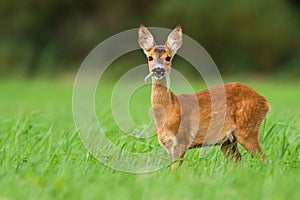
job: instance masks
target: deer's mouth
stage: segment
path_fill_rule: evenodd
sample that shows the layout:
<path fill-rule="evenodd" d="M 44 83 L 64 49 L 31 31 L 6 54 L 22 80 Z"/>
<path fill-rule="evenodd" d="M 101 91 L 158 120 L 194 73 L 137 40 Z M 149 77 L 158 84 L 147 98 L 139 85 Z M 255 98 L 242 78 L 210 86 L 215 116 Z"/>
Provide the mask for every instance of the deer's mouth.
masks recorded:
<path fill-rule="evenodd" d="M 157 80 L 161 80 L 164 76 L 166 79 L 166 85 L 169 92 L 170 86 L 170 78 L 169 73 L 164 70 L 163 68 L 159 69 L 155 69 L 157 68 L 154 69 L 146 76 L 144 80 L 145 80 L 145 82 L 150 78 L 154 77 L 156 81 Z"/>
<path fill-rule="evenodd" d="M 152 70 L 154 77 L 156 80 L 160 80 L 165 76 L 165 72 L 166 72 L 164 68 L 158 67 L 157 67 Z"/>

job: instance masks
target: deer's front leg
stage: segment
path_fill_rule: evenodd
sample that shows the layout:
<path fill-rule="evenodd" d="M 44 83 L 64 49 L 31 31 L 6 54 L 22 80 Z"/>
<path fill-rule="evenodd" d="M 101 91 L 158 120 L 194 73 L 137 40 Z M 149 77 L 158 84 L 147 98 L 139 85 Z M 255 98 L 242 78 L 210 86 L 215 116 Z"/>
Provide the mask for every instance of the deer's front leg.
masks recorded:
<path fill-rule="evenodd" d="M 177 161 L 176 160 L 180 158 L 183 158 L 185 154 L 187 148 L 182 144 L 178 143 L 176 136 L 171 134 L 165 133 L 167 134 L 162 134 L 161 137 L 158 138 L 160 143 L 166 150 L 170 155 L 172 159 L 171 169 L 172 167 L 172 169 L 177 166 L 179 166 L 182 164 L 183 160 Z"/>
<path fill-rule="evenodd" d="M 183 161 L 182 159 L 183 159 L 184 156 L 187 149 L 184 145 L 180 144 L 175 145 L 177 146 L 173 146 L 172 153 L 172 161 L 171 168 L 173 169 L 177 167 L 182 165 Z M 179 159 L 180 159 L 182 160 L 178 160 Z"/>

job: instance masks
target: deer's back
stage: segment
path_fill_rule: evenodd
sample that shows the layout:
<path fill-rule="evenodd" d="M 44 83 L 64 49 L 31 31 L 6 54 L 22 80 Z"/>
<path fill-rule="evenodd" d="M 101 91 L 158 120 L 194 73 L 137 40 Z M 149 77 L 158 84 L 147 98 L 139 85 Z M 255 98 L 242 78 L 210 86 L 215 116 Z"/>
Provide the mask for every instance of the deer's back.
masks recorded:
<path fill-rule="evenodd" d="M 218 133 L 221 126 L 221 134 L 218 135 L 218 140 L 222 140 L 226 135 L 228 133 L 240 128 L 241 129 L 246 128 L 259 127 L 269 109 L 269 104 L 264 97 L 260 95 L 252 89 L 238 82 L 234 82 L 211 88 L 207 90 L 200 91 L 194 95 L 177 95 L 179 102 L 185 102 L 184 109 L 189 110 L 183 117 L 190 119 L 199 119 L 198 129 L 196 134 L 195 143 L 200 143 L 204 140 L 210 140 L 207 136 L 208 130 L 212 133 Z M 196 98 L 199 106 L 195 110 L 195 103 L 189 104 L 189 99 L 195 99 Z M 216 135 L 211 135 L 211 140 L 216 137 Z"/>

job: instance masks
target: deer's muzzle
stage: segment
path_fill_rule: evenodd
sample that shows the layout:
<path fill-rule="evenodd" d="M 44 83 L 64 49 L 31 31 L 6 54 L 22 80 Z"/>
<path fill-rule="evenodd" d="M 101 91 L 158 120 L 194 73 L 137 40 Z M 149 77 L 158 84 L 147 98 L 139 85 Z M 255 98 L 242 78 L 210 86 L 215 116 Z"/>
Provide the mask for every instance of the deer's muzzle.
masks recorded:
<path fill-rule="evenodd" d="M 152 71 L 154 74 L 155 79 L 158 80 L 159 80 L 163 78 L 165 74 L 165 69 L 161 67 L 157 67 L 152 70 Z"/>

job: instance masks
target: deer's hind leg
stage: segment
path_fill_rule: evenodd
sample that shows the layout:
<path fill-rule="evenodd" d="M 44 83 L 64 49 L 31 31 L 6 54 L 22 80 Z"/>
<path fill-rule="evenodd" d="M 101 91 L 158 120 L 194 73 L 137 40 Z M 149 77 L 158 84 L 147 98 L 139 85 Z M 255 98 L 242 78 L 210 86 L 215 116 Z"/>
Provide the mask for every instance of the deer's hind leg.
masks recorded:
<path fill-rule="evenodd" d="M 221 144 L 221 150 L 226 158 L 230 160 L 231 161 L 235 162 L 239 162 L 241 159 L 241 155 L 238 149 L 238 146 L 236 141 L 230 142 L 232 141 L 227 140 Z"/>
<path fill-rule="evenodd" d="M 259 128 L 261 123 L 259 119 L 259 122 L 252 120 L 242 121 L 241 119 L 240 123 L 237 119 L 237 130 L 234 131 L 234 135 L 238 143 L 240 143 L 251 156 L 251 157 L 260 156 L 262 161 L 263 159 L 264 161 L 264 155 L 261 147 L 260 144 L 258 136 L 259 132 Z"/>
<path fill-rule="evenodd" d="M 258 130 L 254 131 L 256 132 L 246 132 L 240 131 L 236 136 L 237 141 L 242 145 L 251 156 L 251 157 L 260 156 L 262 161 L 264 160 L 264 155 L 258 139 Z"/>
<path fill-rule="evenodd" d="M 261 160 L 264 161 L 264 155 L 258 138 L 260 126 L 269 109 L 268 103 L 263 99 L 259 99 L 259 101 L 251 102 L 241 102 L 241 105 L 239 105 L 239 108 L 236 113 L 236 123 L 237 129 L 233 132 L 236 139 L 246 150 L 251 156 L 251 157 L 260 156 Z"/>

